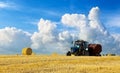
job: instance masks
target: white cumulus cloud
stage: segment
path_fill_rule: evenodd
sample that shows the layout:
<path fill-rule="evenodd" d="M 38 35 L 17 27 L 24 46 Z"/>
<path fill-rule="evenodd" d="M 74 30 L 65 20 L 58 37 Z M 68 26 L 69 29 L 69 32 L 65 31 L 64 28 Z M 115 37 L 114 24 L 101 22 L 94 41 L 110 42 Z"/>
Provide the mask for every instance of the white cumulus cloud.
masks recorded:
<path fill-rule="evenodd" d="M 29 47 L 31 43 L 30 36 L 32 35 L 27 32 L 23 31 L 19 29 L 17 29 L 14 27 L 6 27 L 2 29 L 0 29 L 0 49 L 1 53 L 0 51 L 1 55 L 3 53 L 4 54 L 5 52 L 5 54 L 20 53 L 20 52 L 22 49 L 22 48 L 27 46 L 28 47 Z"/>
<path fill-rule="evenodd" d="M 69 44 L 68 42 L 71 40 L 72 40 L 72 35 L 67 31 L 65 31 L 58 33 L 56 28 L 56 24 L 53 22 L 52 22 L 49 20 L 40 19 L 39 23 L 38 24 L 38 32 L 35 32 L 32 36 L 32 38 L 31 36 L 32 43 L 31 47 L 34 49 L 39 49 L 39 52 L 42 53 L 49 53 L 56 52 L 61 53 L 65 52 L 66 48 L 68 48 Z"/>
<path fill-rule="evenodd" d="M 19 29 L 11 27 L 7 27 L 2 29 L 0 29 L 0 51 L 5 52 L 9 52 L 7 53 L 14 52 L 21 52 L 21 48 L 26 47 L 30 47 L 35 50 L 36 50 L 37 53 L 45 53 L 47 54 L 55 52 L 60 53 L 66 53 L 70 48 L 72 40 L 73 41 L 79 39 L 85 40 L 91 43 L 97 43 L 102 45 L 103 49 L 103 53 L 115 53 L 120 54 L 119 52 L 120 50 L 120 42 L 119 38 L 120 36 L 117 36 L 120 34 L 110 34 L 109 31 L 107 31 L 102 23 L 99 18 L 99 13 L 100 9 L 97 7 L 93 7 L 89 12 L 89 14 L 88 15 L 82 14 L 68 14 L 68 13 L 63 15 L 61 19 L 61 26 L 63 26 L 64 31 L 58 31 L 62 29 L 60 28 L 59 30 L 57 23 L 54 22 L 50 20 L 46 20 L 41 18 L 38 23 L 38 31 L 37 31 L 32 34 L 29 33 Z M 71 27 L 73 28 L 75 28 L 71 30 Z M 68 27 L 67 28 L 67 29 L 64 28 Z M 72 31 L 74 30 L 74 32 Z"/>
<path fill-rule="evenodd" d="M 74 26 L 77 29 L 78 27 L 81 27 L 79 28 L 79 35 L 78 35 L 79 37 L 77 38 L 85 40 L 91 43 L 98 43 L 101 44 L 103 46 L 103 51 L 104 53 L 115 53 L 116 51 L 119 50 L 119 45 L 118 44 L 120 44 L 120 42 L 117 41 L 115 41 L 115 38 L 113 36 L 111 36 L 111 34 L 109 34 L 109 32 L 105 28 L 101 21 L 100 21 L 100 19 L 99 19 L 99 11 L 100 11 L 98 7 L 94 7 L 90 10 L 90 12 L 89 12 L 88 17 L 82 14 L 82 16 L 84 16 L 84 20 L 83 17 L 79 17 L 79 15 L 81 15 L 81 14 L 68 14 L 66 15 L 66 14 L 62 16 L 62 19 L 61 20 L 63 24 L 67 25 L 68 26 L 69 25 L 69 27 L 71 27 Z M 81 24 L 81 23 L 79 23 L 81 21 L 83 22 L 84 21 L 84 23 Z M 79 17 L 78 19 L 75 18 Z M 85 26 L 83 27 L 84 24 Z M 72 19 L 70 20 L 70 19 Z M 73 22 L 75 22 L 73 23 Z M 71 26 L 71 25 L 73 25 Z M 76 25 L 78 25 L 76 26 Z M 86 17 L 86 18 L 85 18 Z"/>
<path fill-rule="evenodd" d="M 61 22 L 66 25 L 68 26 L 82 28 L 80 27 L 85 27 L 86 25 L 86 16 L 82 14 L 66 14 L 62 16 Z"/>
<path fill-rule="evenodd" d="M 56 25 L 50 21 L 48 20 L 40 19 L 40 20 L 38 24 L 38 32 L 35 32 L 32 36 L 31 38 L 33 42 L 32 46 L 37 49 L 38 48 L 40 48 L 42 44 L 44 44 L 52 42 L 54 39 L 55 41 L 54 31 L 53 31 L 56 27 Z"/>

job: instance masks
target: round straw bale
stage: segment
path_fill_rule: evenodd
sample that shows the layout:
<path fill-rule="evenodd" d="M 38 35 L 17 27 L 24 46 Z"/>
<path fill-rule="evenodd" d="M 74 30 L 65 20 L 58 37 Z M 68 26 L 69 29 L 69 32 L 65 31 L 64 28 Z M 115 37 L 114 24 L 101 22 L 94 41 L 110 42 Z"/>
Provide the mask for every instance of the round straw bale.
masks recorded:
<path fill-rule="evenodd" d="M 32 49 L 30 48 L 23 48 L 22 51 L 22 55 L 31 55 L 32 53 Z"/>

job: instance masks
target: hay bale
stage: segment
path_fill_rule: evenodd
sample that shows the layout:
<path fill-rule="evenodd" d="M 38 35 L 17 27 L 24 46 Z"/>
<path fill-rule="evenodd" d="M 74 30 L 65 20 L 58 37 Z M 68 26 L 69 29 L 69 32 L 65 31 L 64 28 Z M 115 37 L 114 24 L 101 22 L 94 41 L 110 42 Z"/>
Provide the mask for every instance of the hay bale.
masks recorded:
<path fill-rule="evenodd" d="M 22 55 L 31 55 L 32 53 L 32 49 L 30 48 L 23 48 L 22 51 Z"/>

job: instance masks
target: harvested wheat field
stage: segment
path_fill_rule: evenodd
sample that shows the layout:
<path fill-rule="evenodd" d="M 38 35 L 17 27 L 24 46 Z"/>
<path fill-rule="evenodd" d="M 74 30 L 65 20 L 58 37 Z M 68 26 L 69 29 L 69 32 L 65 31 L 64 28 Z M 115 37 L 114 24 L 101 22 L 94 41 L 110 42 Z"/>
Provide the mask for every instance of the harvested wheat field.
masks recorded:
<path fill-rule="evenodd" d="M 21 56 L 17 55 L 19 56 L 0 56 L 0 73 L 120 73 L 120 57 L 118 56 L 113 56 L 115 57 L 109 56 L 96 57 L 92 57 L 86 56 L 88 57 L 82 56 L 53 56 L 54 55 L 50 56 L 44 56 L 40 55 L 30 56 Z"/>

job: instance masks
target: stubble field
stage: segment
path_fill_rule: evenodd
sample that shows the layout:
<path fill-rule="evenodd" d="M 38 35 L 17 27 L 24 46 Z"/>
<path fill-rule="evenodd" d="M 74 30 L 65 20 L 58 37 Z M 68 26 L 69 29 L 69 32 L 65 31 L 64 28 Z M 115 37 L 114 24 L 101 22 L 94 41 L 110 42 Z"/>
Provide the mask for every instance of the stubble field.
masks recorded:
<path fill-rule="evenodd" d="M 53 56 L 55 55 L 49 56 L 42 55 L 28 56 L 22 56 L 18 55 L 17 57 L 17 55 L 5 56 L 1 55 L 0 58 L 0 73 L 120 73 L 120 57 L 118 56 L 105 56 L 97 57 L 81 56 Z"/>

